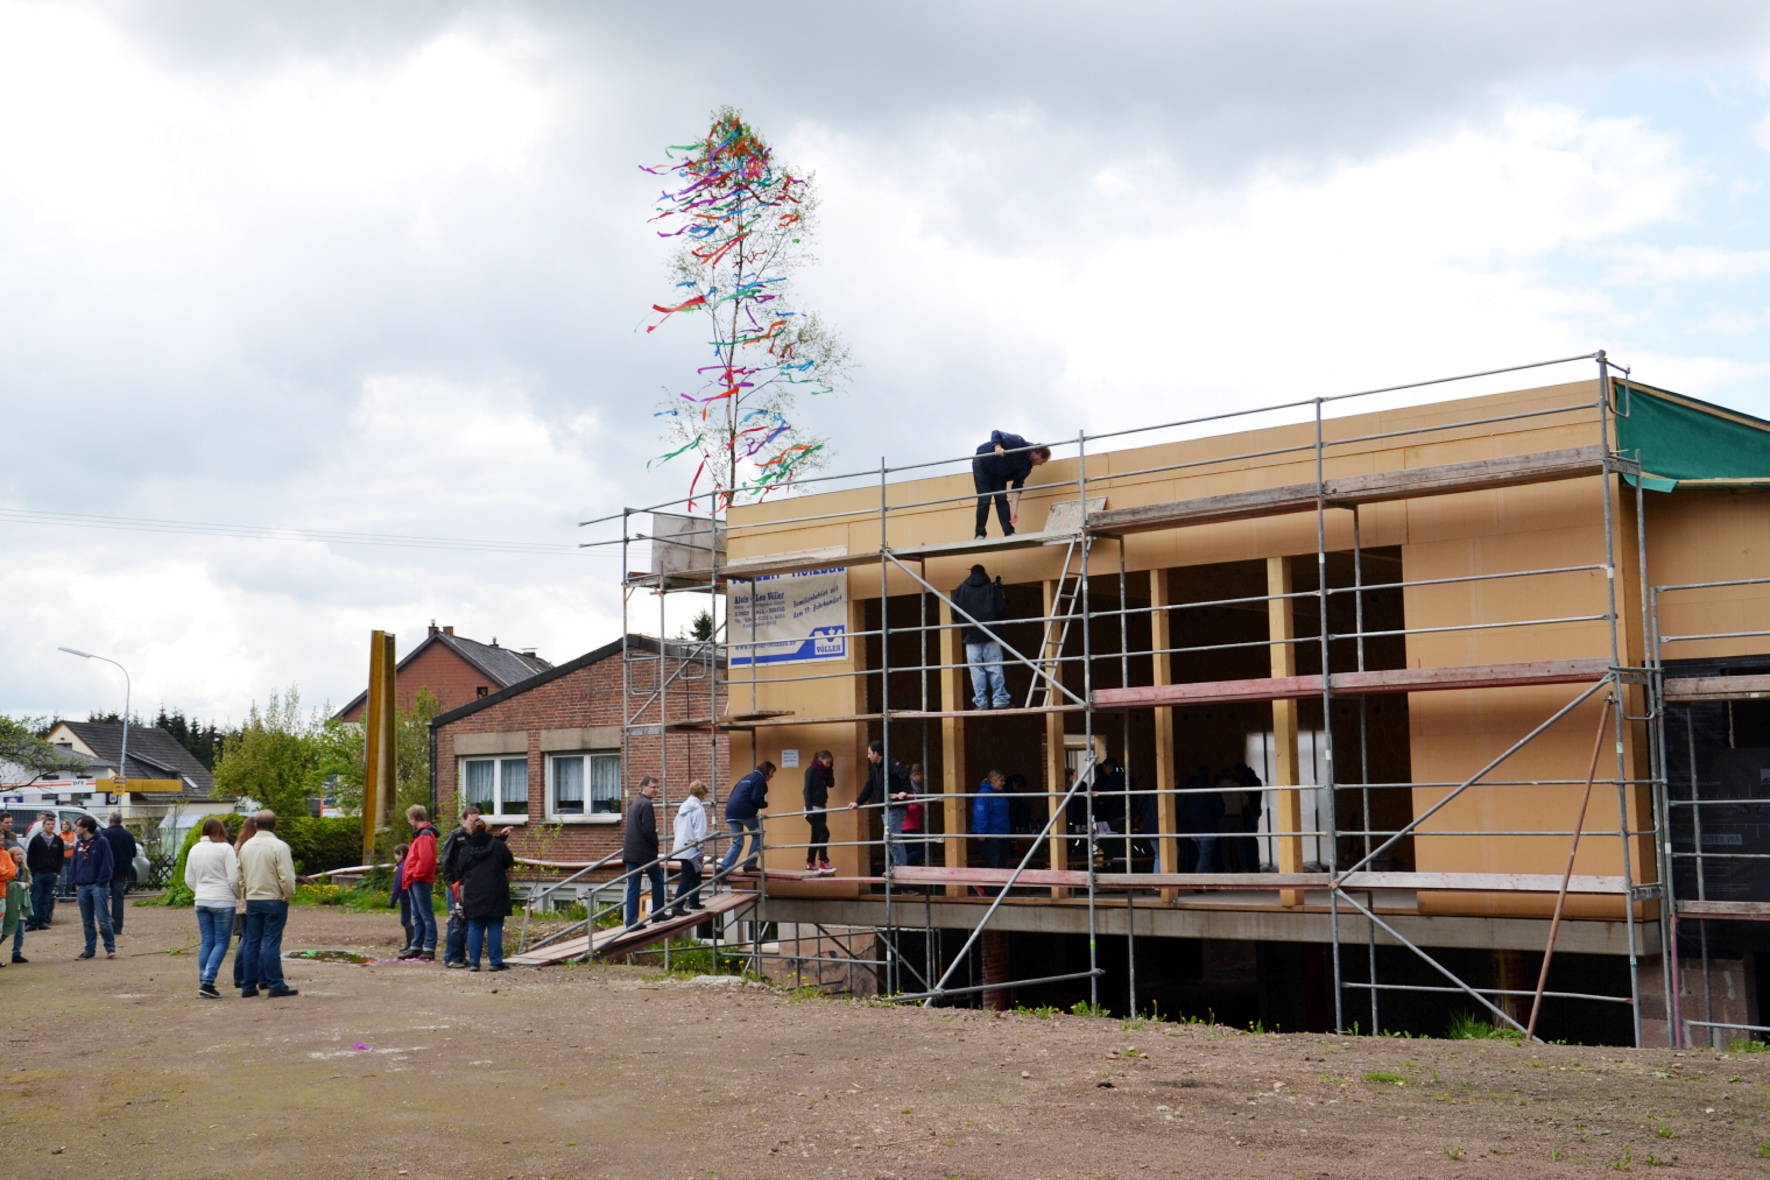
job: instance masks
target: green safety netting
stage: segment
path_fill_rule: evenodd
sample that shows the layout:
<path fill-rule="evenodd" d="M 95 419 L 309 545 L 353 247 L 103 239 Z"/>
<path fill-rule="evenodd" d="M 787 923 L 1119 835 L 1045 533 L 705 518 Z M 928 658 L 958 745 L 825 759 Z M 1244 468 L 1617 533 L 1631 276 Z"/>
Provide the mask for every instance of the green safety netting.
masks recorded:
<path fill-rule="evenodd" d="M 1614 402 L 1618 450 L 1626 455 L 1639 451 L 1642 468 L 1641 483 L 1647 490 L 1668 492 L 1681 485 L 1770 487 L 1770 422 L 1692 398 L 1616 381 Z"/>

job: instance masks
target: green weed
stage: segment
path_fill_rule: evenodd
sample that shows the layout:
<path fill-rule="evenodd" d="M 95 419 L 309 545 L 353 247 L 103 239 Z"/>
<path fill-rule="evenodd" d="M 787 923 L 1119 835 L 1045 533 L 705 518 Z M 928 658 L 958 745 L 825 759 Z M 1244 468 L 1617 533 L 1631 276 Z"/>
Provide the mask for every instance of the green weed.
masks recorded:
<path fill-rule="evenodd" d="M 1071 1006 L 1071 1011 L 1078 1016 L 1103 1018 L 1109 1016 L 1109 1010 L 1103 1006 L 1085 1001 L 1080 1001 Z"/>
<path fill-rule="evenodd" d="M 1447 1032 L 1448 1039 L 1497 1039 L 1522 1042 L 1523 1036 L 1517 1029 L 1496 1026 L 1488 1019 L 1466 1011 L 1461 1011 L 1452 1015 Z"/>
<path fill-rule="evenodd" d="M 1453 1147 L 1447 1147 L 1442 1149 L 1445 1155 L 1454 1160 L 1463 1158 L 1464 1150 L 1461 1144 Z"/>
<path fill-rule="evenodd" d="M 1363 1079 L 1369 1082 L 1383 1084 L 1406 1085 L 1406 1080 L 1400 1075 L 1386 1072 L 1372 1071 L 1365 1074 Z"/>

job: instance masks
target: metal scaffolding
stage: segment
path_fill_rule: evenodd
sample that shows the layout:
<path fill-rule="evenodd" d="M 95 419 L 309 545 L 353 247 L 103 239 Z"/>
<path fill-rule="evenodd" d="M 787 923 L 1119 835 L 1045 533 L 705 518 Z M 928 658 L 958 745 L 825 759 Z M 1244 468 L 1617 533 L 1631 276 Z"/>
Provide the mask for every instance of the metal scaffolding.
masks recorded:
<path fill-rule="evenodd" d="M 652 543 L 651 569 L 623 577 L 624 633 L 631 634 L 639 595 L 656 595 L 659 636 L 667 634 L 665 599 L 676 592 L 705 595 L 714 634 L 683 657 L 672 642 L 628 655 L 624 757 L 642 740 L 659 738 L 666 792 L 682 778 L 669 762 L 669 734 L 704 734 L 705 779 L 714 786 L 723 734 L 834 722 L 865 722 L 877 732 L 887 765 L 908 747 L 931 765 L 932 735 L 944 723 L 1035 716 L 1047 719 L 1042 828 L 1010 837 L 1025 846 L 1012 870 L 970 867 L 967 831 L 951 825 L 978 792 L 926 792 L 924 829 L 907 838 L 888 816 L 880 839 L 862 833 L 860 874 L 833 878 L 879 894 L 882 991 L 898 999 L 926 1003 L 1082 978 L 1099 1004 L 1101 912 L 1124 908 L 1129 1009 L 1139 1011 L 1137 915 L 1188 890 L 1255 895 L 1257 903 L 1328 914 L 1334 1028 L 1348 1028 L 1348 996 L 1380 1031 L 1384 993 L 1456 993 L 1520 1034 L 1533 1035 L 1542 1002 L 1626 1005 L 1641 1045 L 1643 972 L 1658 971 L 1674 1042 L 1683 1039 L 1675 960 L 1678 915 L 1706 921 L 1723 915 L 1672 899 L 1675 862 L 1716 856 L 1700 848 L 1701 800 L 1667 797 L 1668 688 L 1659 649 L 1676 641 L 1770 635 L 1767 631 L 1667 637 L 1658 633 L 1658 596 L 1695 586 L 1648 587 L 1640 456 L 1614 449 L 1614 419 L 1629 415 L 1627 375 L 1600 353 L 1073 438 L 1074 480 L 1039 485 L 1073 490 L 1043 532 L 948 543 L 893 545 L 893 513 L 977 502 L 977 495 L 891 501 L 898 480 L 969 462 L 971 456 L 813 478 L 800 484 L 851 487 L 877 480 L 877 505 L 729 523 L 716 495 L 699 518 L 672 514 L 681 500 L 585 524 L 620 523 L 624 561 L 635 541 Z M 1170 711 L 1190 705 L 1314 701 L 1322 719 L 1310 742 L 1317 782 L 1256 782 L 1266 826 L 1250 834 L 1272 852 L 1277 872 L 1180 872 L 1188 844 L 1204 856 L 1218 832 L 1184 828 L 1174 819 L 1181 801 L 1219 788 L 1179 785 L 1171 748 L 1154 789 L 1138 789 L 1132 771 L 1132 714 Z M 1601 501 L 1603 559 L 1441 578 L 1369 577 L 1360 506 L 1571 479 L 1590 479 Z M 730 587 L 769 575 L 879 565 L 878 623 L 847 637 L 878 653 L 860 668 L 759 676 L 749 657 L 748 711 L 734 708 L 731 656 L 758 651 L 758 634 L 736 635 L 722 598 Z M 1565 684 L 1574 695 L 1472 774 L 1450 782 L 1373 781 L 1369 701 L 1387 694 Z M 1148 605 L 1130 601 L 1126 537 L 1307 511 L 1315 514 L 1314 586 L 1295 587 L 1286 558 L 1270 559 L 1266 592 L 1171 601 L 1163 567 L 1152 570 Z M 929 581 L 928 561 L 1036 547 L 1063 550 L 1041 613 L 982 628 L 1027 678 L 1024 697 L 1006 710 L 963 710 L 950 686 L 930 697 L 930 677 L 949 683 L 966 668 L 952 598 Z M 1553 895 L 1554 912 L 1535 989 L 1471 982 L 1405 933 L 1388 898 L 1434 892 Z M 1595 399 L 1356 435 L 1330 430 L 1339 410 L 1359 399 L 1576 363 L 1596 366 Z M 1409 591 L 1600 574 L 1597 599 L 1578 612 L 1411 628 L 1370 619 L 1372 602 Z M 1014 980 L 972 981 L 973 949 L 1005 905 L 1086 905 L 1087 969 Z M 1329 461 L 1353 448 L 1532 420 L 1591 431 L 1591 443 L 1561 450 L 1351 476 L 1330 476 Z M 1372 645 L 1428 634 L 1592 625 L 1608 639 L 1578 658 L 1464 667 L 1373 667 Z M 1090 446 L 1143 434 L 1174 436 L 1276 412 L 1314 426 L 1312 440 L 1126 471 L 1090 469 Z M 1547 990 L 1549 963 L 1569 896 L 1613 898 L 1627 946 L 1628 994 Z M 1394 871 L 1394 856 L 1420 841 L 1462 837 L 1525 837 L 1568 841 L 1566 873 L 1536 875 Z M 1108 511 L 1103 495 L 1126 481 L 1277 457 L 1312 462 L 1311 482 Z M 1502 831 L 1432 822 L 1468 792 L 1525 784 L 1585 788 L 1579 819 L 1571 828 L 1537 825 Z M 1508 761 L 1585 705 L 1601 708 L 1591 769 L 1584 779 L 1498 778 Z M 726 536 L 793 525 L 854 522 L 877 517 L 878 548 L 727 559 Z M 763 686 L 861 678 L 863 708 L 823 717 L 760 710 Z M 1264 611 L 1275 623 L 1259 638 L 1176 644 L 1170 630 L 1174 610 Z M 1175 681 L 1173 661 L 1237 652 L 1270 654 L 1273 675 L 1239 680 Z M 981 910 L 957 953 L 944 955 L 932 912 L 940 890 Z M 1410 952 L 1442 983 L 1382 982 L 1378 973 L 1378 942 Z M 1581 841 L 1616 840 L 1620 875 L 1579 877 L 1572 869 Z M 1439 792 L 1402 824 L 1379 827 L 1372 805 L 1385 791 Z M 1695 849 L 1671 850 L 1669 808 L 1689 808 L 1699 834 Z M 1595 787 L 1615 789 L 1617 826 L 1585 818 Z M 1645 725 L 1650 773 L 1632 776 L 1626 748 Z M 1631 664 L 1625 639 L 1637 611 L 1649 658 Z M 1080 752 L 1072 783 L 1054 781 L 1073 740 Z M 1294 633 L 1294 608 L 1315 608 L 1315 634 Z M 770 882 L 799 874 L 765 867 L 755 887 L 765 903 Z M 920 963 L 902 954 L 905 933 L 921 934 Z M 1296 662 L 1308 647 L 1319 671 L 1298 673 Z M 1358 806 L 1354 825 L 1339 816 L 1341 796 Z M 673 714 L 670 694 L 685 693 L 694 706 Z M 894 665 L 894 637 L 916 654 Z M 1336 723 L 1340 704 L 1356 711 L 1355 723 Z M 633 528 L 643 513 L 654 515 L 650 535 Z M 1037 645 L 1009 640 L 1032 625 Z M 1116 559 L 1117 575 L 1095 572 L 1102 559 Z M 1105 763 L 1100 752 L 1116 739 L 1120 754 Z M 1632 496 L 1633 543 L 1622 523 Z M 1350 550 L 1329 543 L 1350 528 Z M 806 814 L 771 808 L 771 821 Z M 1131 683 L 1147 661 L 1150 683 Z M 1134 832 L 1135 815 L 1159 817 Z"/>

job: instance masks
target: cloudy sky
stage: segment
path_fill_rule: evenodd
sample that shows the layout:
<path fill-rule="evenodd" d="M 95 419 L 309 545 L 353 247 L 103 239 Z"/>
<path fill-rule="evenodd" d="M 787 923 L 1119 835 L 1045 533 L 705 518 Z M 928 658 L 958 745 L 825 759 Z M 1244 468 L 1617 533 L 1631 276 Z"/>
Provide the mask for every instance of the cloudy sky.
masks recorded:
<path fill-rule="evenodd" d="M 576 548 L 578 520 L 680 495 L 688 472 L 644 467 L 658 451 L 650 407 L 702 361 L 692 325 L 636 332 L 666 285 L 663 244 L 646 224 L 659 183 L 636 168 L 703 130 L 711 107 L 733 103 L 821 186 L 824 223 L 800 299 L 840 328 L 860 366 L 848 391 L 807 407 L 809 425 L 832 436 L 837 468 L 960 453 L 993 425 L 1053 437 L 1607 348 L 1646 381 L 1770 415 L 1770 10 L 1760 3 L 1355 2 L 1071 3 L 898 0 L 894 5 L 332 2 L 0 3 L 0 546 L 0 712 L 75 715 L 121 704 L 115 670 L 57 653 L 62 644 L 117 657 L 134 675 L 135 703 L 225 720 L 291 683 L 314 705 L 359 691 L 370 628 L 394 629 L 405 652 L 431 620 L 564 660 L 619 633 L 618 560 Z M 468 539 L 472 548 L 357 543 L 335 534 Z"/>

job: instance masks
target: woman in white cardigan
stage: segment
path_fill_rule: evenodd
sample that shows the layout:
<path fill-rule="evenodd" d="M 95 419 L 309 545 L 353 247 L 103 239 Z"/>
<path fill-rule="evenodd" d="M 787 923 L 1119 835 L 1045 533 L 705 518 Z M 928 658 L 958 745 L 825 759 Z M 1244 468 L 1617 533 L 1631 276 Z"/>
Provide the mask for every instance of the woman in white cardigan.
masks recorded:
<path fill-rule="evenodd" d="M 203 836 L 187 853 L 184 880 L 194 894 L 200 940 L 198 958 L 200 998 L 219 998 L 215 980 L 230 943 L 239 888 L 238 859 L 222 820 L 211 815 L 203 824 Z"/>
<path fill-rule="evenodd" d="M 688 794 L 676 813 L 673 825 L 673 842 L 671 856 L 679 862 L 679 879 L 672 905 L 669 911 L 670 916 L 681 917 L 686 910 L 704 909 L 699 900 L 703 846 L 708 835 L 709 827 L 704 801 L 709 792 L 703 781 L 695 780 L 688 785 Z"/>

